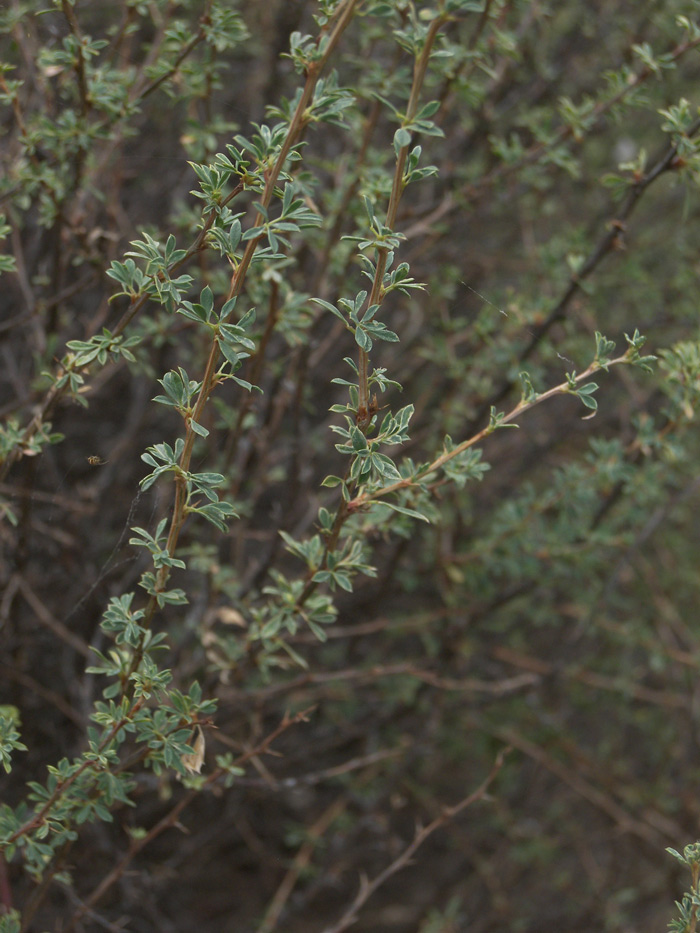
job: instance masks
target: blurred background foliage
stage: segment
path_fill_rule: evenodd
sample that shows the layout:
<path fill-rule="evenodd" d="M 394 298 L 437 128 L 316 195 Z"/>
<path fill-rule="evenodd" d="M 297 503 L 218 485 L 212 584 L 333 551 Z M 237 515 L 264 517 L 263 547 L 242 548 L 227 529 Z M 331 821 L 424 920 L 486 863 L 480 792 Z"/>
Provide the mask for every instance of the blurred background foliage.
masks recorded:
<path fill-rule="evenodd" d="M 487 440 L 471 478 L 433 484 L 428 524 L 374 510 L 354 517 L 377 576 L 356 576 L 352 591 L 333 594 L 338 616 L 322 643 L 305 627 L 287 639 L 292 655 L 265 655 L 247 634 L 278 572 L 303 579 L 304 570 L 278 532 L 308 539 L 333 495 L 320 481 L 343 470 L 328 408 L 344 402 L 353 338 L 311 298 L 333 302 L 364 287 L 353 236 L 368 227 L 361 194 L 384 208 L 391 188 L 396 123 L 388 104 L 404 107 L 413 74 L 405 33 L 441 4 L 369 1 L 360 5 L 323 79 L 351 90 L 353 101 L 333 119 L 309 123 L 295 176 L 323 225 L 294 236 L 283 260 L 253 265 L 237 313 L 256 307 L 255 354 L 240 374 L 264 390 L 250 395 L 226 384 L 208 410 L 196 466 L 222 472 L 239 515 L 225 534 L 193 521 L 180 539 L 189 570 L 175 578 L 190 601 L 161 614 L 175 682 L 184 691 L 195 677 L 219 706 L 207 735 L 208 754 L 253 749 L 287 712 L 314 708 L 228 789 L 216 786 L 195 797 L 174 827 L 141 851 L 81 927 L 143 931 L 332 930 L 356 893 L 361 872 L 373 879 L 399 856 L 416 831 L 481 783 L 504 745 L 514 748 L 485 798 L 443 827 L 363 905 L 355 930 L 429 933 L 556 930 L 622 933 L 664 929 L 682 882 L 664 849 L 698 837 L 699 500 L 697 410 L 700 391 L 698 145 L 700 5 L 696 2 L 481 0 L 446 25 L 428 71 L 422 99 L 440 101 L 434 118 L 445 136 L 420 136 L 424 161 L 440 171 L 409 189 L 398 211 L 399 257 L 427 290 L 387 296 L 383 318 L 401 342 L 376 344 L 372 360 L 404 388 L 387 387 L 378 404 L 417 407 L 403 453 L 418 463 L 485 426 L 491 405 L 507 411 L 520 399 L 524 369 L 539 393 L 589 365 L 599 330 L 619 346 L 639 327 L 658 360 L 652 376 L 624 366 L 600 374 L 596 417 L 573 398 L 551 398 Z M 154 527 L 171 505 L 160 485 L 138 494 L 144 448 L 178 435 L 181 419 L 151 402 L 163 372 L 180 365 L 200 379 L 208 349 L 184 320 L 153 301 L 126 327 L 135 361 L 109 358 L 85 377 L 84 406 L 65 398 L 42 408 L 68 340 L 87 340 L 130 310 L 105 271 L 145 234 L 188 248 L 201 217 L 191 162 L 209 165 L 234 135 L 289 115 L 300 79 L 288 54 L 295 33 L 317 32 L 313 19 L 336 6 L 304 0 L 60 2 L 9 0 L 0 14 L 0 207 L 6 222 L 0 316 L 2 455 L 9 461 L 0 496 L 17 521 L 2 524 L 1 701 L 19 710 L 23 743 L 2 796 L 13 807 L 50 763 L 79 754 L 100 681 L 84 672 L 89 644 L 106 651 L 99 623 L 108 599 L 133 587 L 145 565 L 127 542 L 129 526 Z M 135 808 L 115 807 L 114 820 L 84 827 L 58 867 L 73 878 L 36 887 L 12 861 L 4 875 L 27 929 L 65 929 L 74 910 L 121 858 L 135 832 L 152 827 L 185 791 L 172 774 L 136 773 Z M 186 264 L 194 298 L 207 283 L 218 297 L 227 294 L 231 268 L 212 251 L 198 250 Z M 37 411 L 64 440 L 51 445 L 16 440 Z"/>

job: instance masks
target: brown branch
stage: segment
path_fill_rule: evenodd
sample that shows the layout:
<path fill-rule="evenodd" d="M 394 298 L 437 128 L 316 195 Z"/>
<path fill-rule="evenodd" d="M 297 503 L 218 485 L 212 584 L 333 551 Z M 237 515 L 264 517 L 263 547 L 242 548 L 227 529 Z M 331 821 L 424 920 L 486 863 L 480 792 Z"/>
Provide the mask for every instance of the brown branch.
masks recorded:
<path fill-rule="evenodd" d="M 85 60 L 82 47 L 84 42 L 83 35 L 76 17 L 72 4 L 67 0 L 62 0 L 61 4 L 62 10 L 71 31 L 76 40 L 78 48 L 75 69 L 78 78 L 79 94 L 82 112 L 84 116 L 91 107 L 91 101 L 89 96 L 85 66 Z"/>
<path fill-rule="evenodd" d="M 307 68 L 306 81 L 288 128 L 286 136 L 273 165 L 266 175 L 266 183 L 259 204 L 265 211 L 271 205 L 276 185 L 290 152 L 300 137 L 307 121 L 307 109 L 311 104 L 319 78 L 331 54 L 351 20 L 360 0 L 346 0 L 339 13 L 337 21 L 325 47 L 324 55 Z M 166 547 L 169 554 L 174 555 L 185 518 L 186 492 L 185 475 L 189 472 L 193 448 L 198 436 L 192 427 L 192 422 L 200 423 L 203 411 L 218 382 L 217 365 L 221 355 L 217 335 L 212 340 L 200 389 L 187 425 L 183 451 L 178 464 L 179 470 L 175 480 L 176 490 Z M 264 233 L 248 240 L 241 260 L 236 266 L 230 282 L 227 300 L 241 295 L 248 270 Z M 144 639 L 142 635 L 122 684 L 125 689 L 133 672 L 137 669 L 143 655 Z M 148 600 L 142 621 L 143 628 L 148 629 L 158 607 L 157 595 L 152 595 Z M 156 594 L 164 590 L 170 575 L 170 567 L 164 566 L 157 571 L 155 587 Z"/>
<path fill-rule="evenodd" d="M 579 133 L 569 124 L 562 124 L 549 141 L 535 143 L 522 157 L 515 162 L 500 166 L 485 176 L 480 183 L 490 187 L 498 181 L 518 170 L 534 163 L 550 149 L 570 140 L 580 144 L 587 136 Z M 635 74 L 629 76 L 625 85 L 609 99 L 598 102 L 594 107 L 590 118 L 591 128 L 600 122 L 605 115 L 648 79 L 657 73 L 650 67 L 644 66 Z M 669 61 L 675 62 L 688 52 L 700 45 L 700 37 L 680 44 L 668 53 Z"/>
<path fill-rule="evenodd" d="M 0 852 L 0 903 L 3 909 L 2 912 L 11 910 L 13 906 L 12 890 L 9 879 L 7 862 L 3 853 Z"/>
<path fill-rule="evenodd" d="M 485 427 L 449 451 L 445 451 L 411 477 L 392 483 L 370 492 L 361 492 L 347 504 L 348 510 L 354 511 L 395 492 L 414 486 L 468 449 L 479 443 L 497 430 L 490 424 Z M 515 419 L 530 409 L 557 395 L 573 394 L 570 382 L 567 380 L 527 400 L 523 399 L 498 421 L 500 425 L 514 424 Z M 581 373 L 571 377 L 572 382 L 579 385 L 601 370 L 612 366 L 632 363 L 628 352 L 607 362 L 604 367 L 596 360 Z"/>
<path fill-rule="evenodd" d="M 488 790 L 503 766 L 506 757 L 512 749 L 508 746 L 500 751 L 489 774 L 477 789 L 454 806 L 444 808 L 440 815 L 424 828 L 417 830 L 413 840 L 392 863 L 371 881 L 363 876 L 360 883 L 360 888 L 354 900 L 339 920 L 324 929 L 323 933 L 340 933 L 356 922 L 358 913 L 370 897 L 391 877 L 409 864 L 416 852 L 434 832 L 455 819 L 462 811 L 476 802 L 486 798 Z"/>
<path fill-rule="evenodd" d="M 325 810 L 319 818 L 306 832 L 306 839 L 300 848 L 284 878 L 273 897 L 258 929 L 258 933 L 271 933 L 275 928 L 284 907 L 301 875 L 309 864 L 319 840 L 342 812 L 347 808 L 348 802 L 347 794 L 343 793 Z"/>
<path fill-rule="evenodd" d="M 0 464 L 0 481 L 6 477 L 10 469 L 23 455 L 23 448 L 40 429 L 56 405 L 69 392 L 69 383 L 59 389 L 52 385 L 37 407 L 34 415 L 24 432 L 21 445 L 15 447 Z M 173 265 L 168 271 L 170 275 L 178 269 L 203 247 L 208 232 L 216 217 L 213 211 L 206 220 L 194 241 L 183 258 Z M 114 336 L 120 336 L 129 324 L 151 299 L 150 295 L 142 294 L 140 298 L 132 302 L 113 330 Z M 160 84 L 174 73 L 183 61 L 203 38 L 201 31 L 185 48 L 170 71 L 137 95 L 135 100 L 139 100 L 151 93 Z M 69 18 L 72 31 L 80 38 L 79 27 L 70 3 L 66 0 L 62 0 L 65 15 Z M 222 206 L 228 203 L 243 190 L 243 183 L 239 183 L 234 190 L 222 201 Z M 100 164 L 102 170 L 109 156 L 109 152 Z"/>
<path fill-rule="evenodd" d="M 85 727 L 85 718 L 80 714 L 59 694 L 49 689 L 28 674 L 0 661 L 0 667 L 3 677 L 14 680 L 35 693 L 57 709 L 80 729 Z"/>
<path fill-rule="evenodd" d="M 333 766 L 317 772 L 313 772 L 294 777 L 285 778 L 279 781 L 279 785 L 284 788 L 291 788 L 299 786 L 312 786 L 389 759 L 399 757 L 404 751 L 407 741 L 397 748 L 382 750 L 348 760 L 339 765 Z"/>
<path fill-rule="evenodd" d="M 415 59 L 413 80 L 406 110 L 404 123 L 410 125 L 416 114 L 424 81 L 433 47 L 440 30 L 448 18 L 447 14 L 443 14 L 432 21 L 428 29 L 420 55 Z M 399 204 L 405 187 L 404 172 L 409 150 L 413 140 L 398 150 L 391 191 L 385 218 L 385 225 L 389 230 L 394 230 Z M 365 349 L 360 347 L 358 357 L 358 395 L 357 424 L 361 429 L 366 430 L 371 422 L 369 395 L 369 355 Z M 367 303 L 368 307 L 381 304 L 384 292 L 383 283 L 389 249 L 383 246 L 377 250 L 377 258 L 372 287 Z M 345 514 L 345 509 L 340 507 L 338 515 Z"/>
<path fill-rule="evenodd" d="M 549 140 L 535 143 L 516 161 L 500 165 L 483 176 L 477 183 L 464 186 L 461 199 L 453 192 L 448 192 L 438 206 L 432 209 L 430 213 L 418 220 L 404 232 L 407 239 L 411 239 L 437 222 L 455 211 L 464 209 L 465 205 L 473 205 L 489 193 L 495 184 L 506 179 L 518 171 L 535 163 L 551 149 L 568 142 L 580 144 L 589 137 L 591 131 L 598 126 L 608 112 L 632 92 L 656 73 L 645 65 L 640 71 L 630 77 L 624 87 L 609 99 L 597 103 L 593 109 L 587 134 L 577 134 L 569 124 L 562 124 L 553 134 Z M 676 62 L 686 53 L 698 47 L 700 39 L 692 39 L 677 46 L 669 54 L 669 61 Z"/>
<path fill-rule="evenodd" d="M 205 38 L 203 30 L 200 30 L 181 51 L 170 68 L 162 75 L 158 78 L 154 80 L 142 90 L 138 91 L 132 99 L 133 103 L 142 101 L 176 73 L 182 63 L 191 53 Z"/>
<path fill-rule="evenodd" d="M 59 638 L 80 654 L 87 658 L 93 658 L 93 655 L 87 643 L 73 632 L 59 620 L 54 617 L 32 589 L 28 582 L 21 575 L 17 575 L 18 588 L 40 622 L 49 629 Z"/>
<path fill-rule="evenodd" d="M 653 845 L 656 850 L 669 839 L 668 826 L 665 832 L 659 829 L 652 819 L 637 819 L 610 794 L 606 793 L 581 775 L 550 755 L 541 747 L 514 730 L 507 728 L 492 728 L 478 717 L 473 717 L 474 722 L 484 731 L 520 750 L 549 771 L 581 797 L 608 816 L 623 832 L 627 832 Z"/>
<path fill-rule="evenodd" d="M 472 692 L 500 696 L 530 686 L 539 681 L 539 677 L 534 677 L 530 674 L 491 681 L 469 678 L 459 679 L 443 678 L 434 672 L 420 669 L 412 661 L 390 665 L 376 665 L 365 669 L 353 668 L 316 674 L 312 673 L 303 674 L 285 683 L 276 684 L 253 691 L 241 693 L 248 698 L 253 697 L 257 700 L 265 700 L 307 686 L 344 682 L 372 682 L 380 678 L 395 676 L 410 676 L 437 688 L 450 691 Z"/>
<path fill-rule="evenodd" d="M 43 825 L 50 810 L 72 784 L 86 771 L 92 768 L 101 769 L 101 762 L 86 758 L 79 767 L 65 781 L 59 781 L 54 790 L 41 808 L 31 817 L 8 837 L 5 843 L 8 847 L 19 839 Z M 132 707 L 128 716 L 122 718 L 115 724 L 99 745 L 97 751 L 102 752 L 133 717 L 143 704 L 143 698 L 141 698 Z"/>
<path fill-rule="evenodd" d="M 492 656 L 504 663 L 528 670 L 540 676 L 562 676 L 597 689 L 619 693 L 624 696 L 670 709 L 692 709 L 694 699 L 689 695 L 674 694 L 662 690 L 658 690 L 633 683 L 622 677 L 610 677 L 584 669 L 561 669 L 556 665 L 535 657 L 514 651 L 506 646 L 497 646 L 491 650 Z"/>
<path fill-rule="evenodd" d="M 88 910 L 92 908 L 119 879 L 135 856 L 164 831 L 177 825 L 180 814 L 200 793 L 203 788 L 214 784 L 227 773 L 226 769 L 217 767 L 199 787 L 190 789 L 170 811 L 141 838 L 133 839 L 126 853 L 85 900 L 71 918 L 61 933 L 71 933 Z M 307 720 L 314 707 L 310 707 L 291 717 L 286 713 L 278 727 L 254 748 L 247 751 L 234 761 L 233 766 L 240 767 L 251 759 L 268 751 L 273 742 L 292 726 Z"/>

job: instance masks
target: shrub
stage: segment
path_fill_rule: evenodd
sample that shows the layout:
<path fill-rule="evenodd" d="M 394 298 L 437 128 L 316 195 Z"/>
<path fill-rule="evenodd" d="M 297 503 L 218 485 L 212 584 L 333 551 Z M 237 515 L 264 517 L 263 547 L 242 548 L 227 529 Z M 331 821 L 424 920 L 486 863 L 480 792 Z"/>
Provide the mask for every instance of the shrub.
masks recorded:
<path fill-rule="evenodd" d="M 697 833 L 695 716 L 697 570 L 694 561 L 698 390 L 696 186 L 700 170 L 697 106 L 690 102 L 700 41 L 697 2 L 557 4 L 500 0 L 273 0 L 257 2 L 15 0 L 0 16 L 3 402 L 0 432 L 4 660 L 0 752 L 8 779 L 0 816 L 0 931 L 39 929 L 304 930 L 624 930 L 664 922 L 678 880 L 668 876 L 664 847 Z M 695 929 L 694 886 L 675 930 Z M 696 872 L 692 845 L 677 857 Z"/>

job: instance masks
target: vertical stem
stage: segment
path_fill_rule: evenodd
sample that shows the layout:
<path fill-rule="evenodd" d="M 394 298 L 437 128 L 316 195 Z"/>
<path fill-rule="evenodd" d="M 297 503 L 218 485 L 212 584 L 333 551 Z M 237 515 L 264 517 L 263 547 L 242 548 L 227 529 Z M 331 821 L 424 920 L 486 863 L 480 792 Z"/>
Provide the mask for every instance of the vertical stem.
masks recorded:
<path fill-rule="evenodd" d="M 4 854 L 0 851 L 0 903 L 5 911 L 11 910 L 13 905 L 12 892 L 9 880 L 7 868 L 7 863 Z"/>
<path fill-rule="evenodd" d="M 267 210 L 272 200 L 275 187 L 290 152 L 306 124 L 306 111 L 313 99 L 316 86 L 321 73 L 361 0 L 348 0 L 338 17 L 321 57 L 310 64 L 307 69 L 305 85 L 289 125 L 286 137 L 275 161 L 267 176 L 260 204 Z M 187 497 L 187 482 L 185 475 L 189 472 L 193 447 L 196 435 L 188 422 L 184 449 L 178 465 L 180 471 L 175 480 L 176 488 L 173 510 L 166 547 L 170 555 L 174 554 L 185 518 L 185 509 Z M 205 372 L 190 420 L 198 422 L 208 399 L 217 383 L 216 370 L 220 353 L 217 341 L 215 337 L 211 344 Z M 242 292 L 246 275 L 258 245 L 262 239 L 263 235 L 248 241 L 242 258 L 232 277 L 227 299 L 239 296 Z M 143 654 L 143 638 L 135 650 L 123 688 L 126 689 L 129 677 L 138 667 Z M 158 605 L 156 596 L 150 596 L 142 622 L 145 629 L 149 627 Z M 170 575 L 170 568 L 165 566 L 160 568 L 156 577 L 156 592 L 162 592 Z"/>
<path fill-rule="evenodd" d="M 426 35 L 425 42 L 420 54 L 415 61 L 413 81 L 405 116 L 402 126 L 410 126 L 416 115 L 421 92 L 433 47 L 440 29 L 448 17 L 443 14 L 432 21 Z M 369 400 L 369 359 L 367 351 L 361 348 L 358 357 L 358 401 L 357 424 L 362 429 L 367 428 L 371 419 Z M 409 148 L 412 142 L 398 151 L 390 196 L 384 225 L 393 231 L 399 204 L 405 185 L 403 176 Z M 386 268 L 388 249 L 382 248 L 377 251 L 377 260 L 371 292 L 368 301 L 369 306 L 381 303 L 383 295 L 383 279 Z"/>
<path fill-rule="evenodd" d="M 89 97 L 85 67 L 85 61 L 83 51 L 83 36 L 81 30 L 71 3 L 66 0 L 62 0 L 61 7 L 64 15 L 75 38 L 78 45 L 77 57 L 75 67 L 78 80 L 81 107 L 83 116 L 86 115 L 91 106 L 91 102 Z"/>

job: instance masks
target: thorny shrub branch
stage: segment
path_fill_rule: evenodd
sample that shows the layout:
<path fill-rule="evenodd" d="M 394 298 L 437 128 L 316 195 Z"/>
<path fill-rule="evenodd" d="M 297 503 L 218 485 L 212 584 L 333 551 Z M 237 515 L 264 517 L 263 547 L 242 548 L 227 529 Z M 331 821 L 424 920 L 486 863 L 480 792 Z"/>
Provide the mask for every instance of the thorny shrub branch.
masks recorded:
<path fill-rule="evenodd" d="M 490 772 L 480 786 L 457 804 L 443 808 L 442 813 L 426 826 L 416 832 L 413 840 L 393 862 L 372 880 L 363 877 L 356 897 L 338 921 L 324 928 L 323 933 L 341 933 L 357 921 L 358 913 L 371 896 L 391 877 L 409 864 L 416 852 L 433 833 L 455 819 L 463 811 L 478 801 L 486 798 L 489 790 L 503 766 L 506 758 L 512 749 L 509 745 L 500 751 Z"/>

